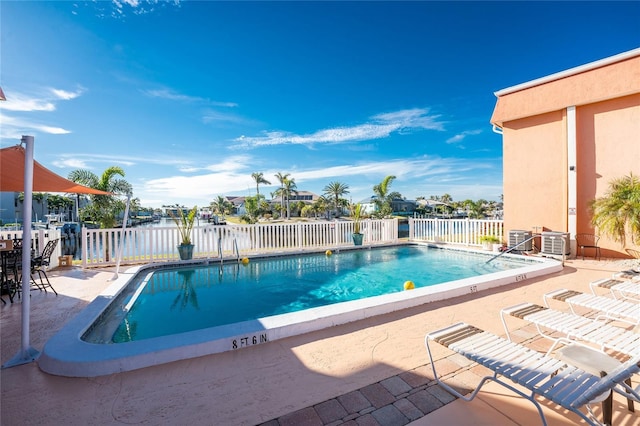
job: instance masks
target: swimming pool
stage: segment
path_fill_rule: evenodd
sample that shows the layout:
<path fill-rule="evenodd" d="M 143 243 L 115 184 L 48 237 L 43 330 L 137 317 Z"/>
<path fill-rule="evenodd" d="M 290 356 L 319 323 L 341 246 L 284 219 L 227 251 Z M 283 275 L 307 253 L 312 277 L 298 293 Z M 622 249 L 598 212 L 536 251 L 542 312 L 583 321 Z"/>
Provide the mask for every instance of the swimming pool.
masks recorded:
<path fill-rule="evenodd" d="M 187 269 L 182 263 L 142 266 L 128 271 L 46 344 L 39 361 L 40 369 L 53 374 L 88 377 L 135 369 L 157 364 L 242 348 L 435 301 L 471 293 L 557 271 L 563 267 L 556 261 L 505 255 L 487 265 L 490 254 L 415 245 L 402 245 L 380 249 L 342 250 L 330 256 L 319 254 L 254 259 L 247 265 L 226 262 L 205 265 L 201 262 L 190 263 Z M 412 280 L 416 285 L 415 290 L 403 291 L 403 282 Z"/>

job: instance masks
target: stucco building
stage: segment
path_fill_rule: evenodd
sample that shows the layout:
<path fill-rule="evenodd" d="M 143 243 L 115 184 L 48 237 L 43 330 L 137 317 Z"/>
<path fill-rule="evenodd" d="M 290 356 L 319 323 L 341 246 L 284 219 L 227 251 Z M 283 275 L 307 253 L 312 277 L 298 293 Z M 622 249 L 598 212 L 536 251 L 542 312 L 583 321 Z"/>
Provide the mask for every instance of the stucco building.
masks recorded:
<path fill-rule="evenodd" d="M 503 135 L 503 168 L 504 220 L 505 230 L 554 231 L 568 233 L 571 241 L 571 253 L 575 254 L 575 233 L 599 233 L 591 226 L 590 201 L 605 194 L 611 180 L 632 174 L 640 176 L 640 48 L 495 92 L 497 101 L 491 120 L 495 130 Z M 603 236 L 599 242 L 604 257 L 627 257 L 621 244 Z M 627 247 L 638 248 L 633 246 L 629 237 Z"/>

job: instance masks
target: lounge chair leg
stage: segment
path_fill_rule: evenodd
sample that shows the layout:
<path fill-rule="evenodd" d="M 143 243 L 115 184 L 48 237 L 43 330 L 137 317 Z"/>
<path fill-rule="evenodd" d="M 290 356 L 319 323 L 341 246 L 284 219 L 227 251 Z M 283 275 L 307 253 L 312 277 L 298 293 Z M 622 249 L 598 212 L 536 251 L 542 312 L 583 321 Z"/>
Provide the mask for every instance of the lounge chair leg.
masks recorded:
<path fill-rule="evenodd" d="M 606 399 L 602 401 L 602 406 L 603 424 L 605 425 L 612 426 L 613 397 L 613 393 L 614 392 L 610 391 Z M 602 371 L 599 376 L 603 377 L 606 376 L 606 372 Z"/>
<path fill-rule="evenodd" d="M 627 398 L 627 400 L 628 410 L 631 412 L 635 412 L 633 399 L 629 398 Z M 632 387 L 631 379 L 629 378 L 628 378 L 623 382 L 630 388 Z"/>

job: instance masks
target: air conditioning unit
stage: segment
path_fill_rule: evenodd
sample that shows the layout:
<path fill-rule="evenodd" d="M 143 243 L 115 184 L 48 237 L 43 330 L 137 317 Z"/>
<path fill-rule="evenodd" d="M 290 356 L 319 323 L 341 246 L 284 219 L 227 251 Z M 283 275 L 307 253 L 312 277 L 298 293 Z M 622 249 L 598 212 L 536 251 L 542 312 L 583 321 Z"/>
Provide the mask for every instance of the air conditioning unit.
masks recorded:
<path fill-rule="evenodd" d="M 555 232 L 542 232 L 541 237 L 541 243 L 542 247 L 541 252 L 544 254 L 560 255 L 564 254 L 566 255 L 570 254 L 570 240 L 569 233 Z"/>
<path fill-rule="evenodd" d="M 516 251 L 532 251 L 532 240 L 530 239 L 532 236 L 532 231 L 516 230 L 510 230 L 508 236 L 508 246 Z M 530 240 L 524 243 L 526 240 Z M 518 244 L 522 242 L 523 244 Z"/>

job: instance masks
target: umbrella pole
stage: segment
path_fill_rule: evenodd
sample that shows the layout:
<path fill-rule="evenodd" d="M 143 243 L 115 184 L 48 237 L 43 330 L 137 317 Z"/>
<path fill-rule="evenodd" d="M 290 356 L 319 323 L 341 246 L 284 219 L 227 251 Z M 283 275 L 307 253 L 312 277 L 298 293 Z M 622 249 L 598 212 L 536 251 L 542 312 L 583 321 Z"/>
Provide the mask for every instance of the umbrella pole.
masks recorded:
<path fill-rule="evenodd" d="M 127 194 L 127 199 L 125 211 L 123 221 L 121 236 L 120 240 L 118 256 L 116 264 L 116 271 L 114 275 L 111 280 L 117 280 L 120 267 L 121 257 L 122 259 L 124 241 L 126 228 L 130 206 L 131 194 Z"/>
<path fill-rule="evenodd" d="M 31 263 L 31 214 L 32 204 L 33 182 L 34 136 L 23 136 L 21 142 L 25 144 L 24 190 L 23 217 L 22 272 L 22 322 L 21 349 L 15 356 L 1 367 L 4 368 L 29 363 L 35 360 L 38 356 L 39 352 L 30 346 L 30 295 Z"/>

